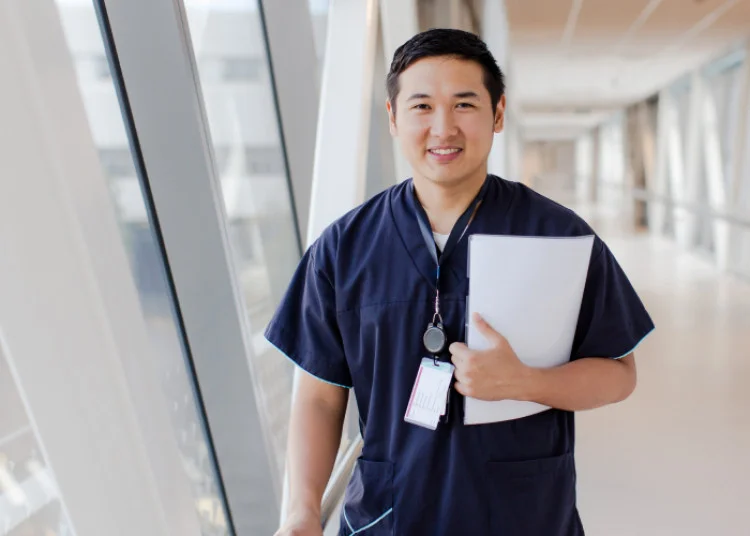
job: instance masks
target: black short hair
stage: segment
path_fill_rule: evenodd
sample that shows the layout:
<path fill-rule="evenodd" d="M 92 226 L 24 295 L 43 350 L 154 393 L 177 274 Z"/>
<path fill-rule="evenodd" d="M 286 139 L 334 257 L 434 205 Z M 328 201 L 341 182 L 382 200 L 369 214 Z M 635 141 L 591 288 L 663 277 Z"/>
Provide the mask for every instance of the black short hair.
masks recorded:
<path fill-rule="evenodd" d="M 395 113 L 395 103 L 399 90 L 399 76 L 411 65 L 422 58 L 442 56 L 452 56 L 458 58 L 477 62 L 484 69 L 484 83 L 491 97 L 492 107 L 494 111 L 505 91 L 504 75 L 487 46 L 477 35 L 465 31 L 453 29 L 431 29 L 414 36 L 396 50 L 386 80 L 386 88 L 391 106 Z"/>

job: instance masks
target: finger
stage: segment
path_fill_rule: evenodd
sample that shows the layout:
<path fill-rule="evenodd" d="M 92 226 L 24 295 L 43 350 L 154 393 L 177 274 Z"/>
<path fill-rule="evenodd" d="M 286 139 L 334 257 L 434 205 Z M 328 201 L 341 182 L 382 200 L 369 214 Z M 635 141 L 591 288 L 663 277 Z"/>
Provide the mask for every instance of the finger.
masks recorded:
<path fill-rule="evenodd" d="M 473 368 L 478 363 L 479 355 L 477 352 L 470 350 L 463 350 L 459 349 L 459 351 L 451 355 L 451 360 L 457 369 L 467 371 Z"/>
<path fill-rule="evenodd" d="M 458 383 L 465 384 L 467 381 L 467 377 L 465 371 L 461 368 L 457 366 L 454 372 L 454 378 L 456 383 Z"/>
<path fill-rule="evenodd" d="M 478 313 L 474 313 L 473 318 L 475 324 L 480 333 L 484 336 L 487 341 L 496 346 L 504 342 L 505 338 L 498 332 Z"/>
<path fill-rule="evenodd" d="M 461 382 L 456 382 L 454 385 L 455 390 L 460 394 L 466 397 L 471 397 L 471 391 L 467 386 L 467 385 Z"/>
<path fill-rule="evenodd" d="M 466 344 L 458 342 L 453 342 L 449 347 L 449 351 L 452 355 L 459 356 L 464 356 L 471 352 L 471 351 Z"/>
<path fill-rule="evenodd" d="M 453 354 L 451 357 L 451 361 L 455 368 L 457 376 L 462 373 L 466 363 L 465 359 L 460 355 Z"/>

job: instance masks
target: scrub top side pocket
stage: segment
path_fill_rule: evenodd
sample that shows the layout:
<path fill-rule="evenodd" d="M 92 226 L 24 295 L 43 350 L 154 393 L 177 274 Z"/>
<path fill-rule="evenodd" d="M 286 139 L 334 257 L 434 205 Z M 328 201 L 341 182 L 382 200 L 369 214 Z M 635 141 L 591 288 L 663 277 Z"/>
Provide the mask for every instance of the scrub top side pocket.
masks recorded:
<path fill-rule="evenodd" d="M 516 462 L 488 462 L 487 466 L 491 492 L 490 507 L 490 533 L 517 536 L 584 536 L 576 506 L 576 479 L 574 462 L 572 453 L 560 456 Z"/>
<path fill-rule="evenodd" d="M 340 535 L 349 536 L 360 534 L 371 536 L 390 536 L 394 535 L 393 526 L 393 462 L 370 461 L 360 458 L 357 462 L 353 474 L 346 491 L 342 513 L 342 519 Z"/>

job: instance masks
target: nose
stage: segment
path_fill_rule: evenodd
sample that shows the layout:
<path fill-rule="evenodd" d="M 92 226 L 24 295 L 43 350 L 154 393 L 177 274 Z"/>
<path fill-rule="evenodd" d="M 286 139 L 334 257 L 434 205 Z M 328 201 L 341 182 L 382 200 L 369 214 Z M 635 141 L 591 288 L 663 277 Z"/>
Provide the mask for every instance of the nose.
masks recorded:
<path fill-rule="evenodd" d="M 458 130 L 456 122 L 451 109 L 437 108 L 432 116 L 431 133 L 435 138 L 445 139 L 454 136 Z"/>

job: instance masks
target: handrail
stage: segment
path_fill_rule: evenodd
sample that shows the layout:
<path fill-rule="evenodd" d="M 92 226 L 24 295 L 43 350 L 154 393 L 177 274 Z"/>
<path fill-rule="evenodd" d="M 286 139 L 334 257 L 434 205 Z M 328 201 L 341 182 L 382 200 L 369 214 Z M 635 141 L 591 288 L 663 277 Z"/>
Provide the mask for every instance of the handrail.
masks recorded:
<path fill-rule="evenodd" d="M 693 203 L 689 203 L 681 201 L 676 201 L 666 196 L 657 194 L 644 189 L 631 189 L 632 197 L 638 200 L 649 202 L 658 202 L 671 207 L 683 209 L 695 214 L 707 216 L 713 219 L 722 220 L 741 227 L 750 228 L 750 221 L 730 213 L 718 211 L 709 207 L 702 207 Z"/>
<path fill-rule="evenodd" d="M 330 479 L 322 500 L 321 507 L 321 520 L 323 527 L 327 526 L 337 506 L 343 498 L 350 477 L 357 459 L 360 456 L 364 443 L 361 435 L 357 435 L 356 439 L 350 444 L 342 457 L 340 462 L 336 467 Z"/>
<path fill-rule="evenodd" d="M 719 211 L 709 207 L 683 201 L 675 200 L 665 195 L 658 194 L 650 190 L 642 188 L 635 188 L 622 184 L 615 183 L 610 181 L 601 181 L 597 183 L 597 187 L 602 187 L 619 190 L 623 193 L 631 195 L 634 199 L 646 202 L 655 202 L 663 204 L 670 207 L 683 209 L 691 213 L 709 217 L 713 219 L 723 220 L 741 227 L 750 228 L 750 219 L 746 219 L 731 213 Z"/>

